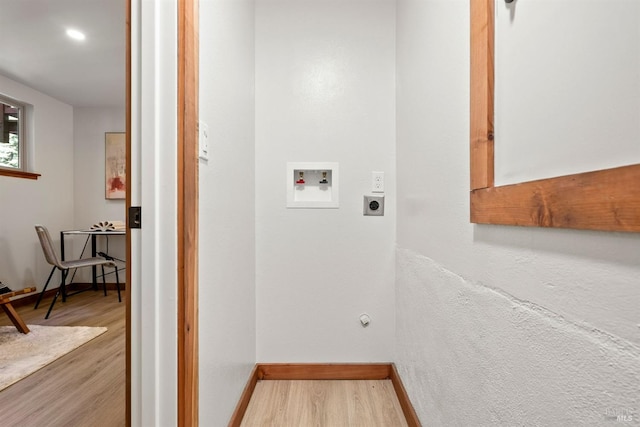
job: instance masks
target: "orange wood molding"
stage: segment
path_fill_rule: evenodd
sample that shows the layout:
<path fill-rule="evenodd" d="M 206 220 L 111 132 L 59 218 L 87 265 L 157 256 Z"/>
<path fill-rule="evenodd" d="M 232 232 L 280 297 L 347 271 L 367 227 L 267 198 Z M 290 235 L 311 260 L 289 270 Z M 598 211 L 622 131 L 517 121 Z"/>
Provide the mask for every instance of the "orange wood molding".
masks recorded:
<path fill-rule="evenodd" d="M 259 379 L 259 369 L 257 364 L 253 369 L 239 401 L 228 425 L 230 427 L 239 427 L 245 414 L 251 398 L 256 386 Z"/>
<path fill-rule="evenodd" d="M 125 122 L 126 142 L 126 170 L 129 175 L 131 172 L 131 137 L 132 121 L 131 116 L 132 112 L 131 105 L 131 67 L 132 69 L 131 46 L 132 41 L 131 34 L 131 0 L 126 0 L 126 20 L 125 24 L 126 40 L 126 57 L 125 108 L 126 124 Z M 132 399 L 131 384 L 131 323 L 132 319 L 131 306 L 130 285 L 125 288 L 125 324 L 125 344 L 126 348 L 125 365 L 126 378 L 125 381 L 125 419 L 127 427 L 131 427 L 131 418 L 132 412 L 131 403 Z M 130 217 L 128 213 L 131 202 L 132 181 L 130 177 L 126 181 L 125 210 L 125 221 L 128 226 Z M 125 238 L 126 250 L 126 266 L 132 266 L 131 245 L 131 234 L 127 225 L 126 240 Z M 131 285 L 132 279 L 131 268 L 126 268 L 126 283 Z"/>
<path fill-rule="evenodd" d="M 178 426 L 184 427 L 198 426 L 198 393 L 199 389 L 198 372 L 198 191 L 198 9 L 198 0 L 178 0 L 178 133 L 177 137 L 178 151 L 178 221 L 177 225 L 178 239 L 178 410 Z"/>
<path fill-rule="evenodd" d="M 493 0 L 471 0 L 471 61 L 470 122 L 470 168 L 471 190 L 494 186 L 494 144 L 493 140 L 494 98 L 494 39 L 493 22 L 494 4 Z"/>
<path fill-rule="evenodd" d="M 13 170 L 0 168 L 0 176 L 5 176 L 12 177 L 29 179 L 36 180 L 41 176 L 41 174 L 29 172 Z"/>
<path fill-rule="evenodd" d="M 260 380 L 299 380 L 303 379 L 308 380 L 378 380 L 390 378 L 390 364 L 258 364 L 258 376 Z"/>
<path fill-rule="evenodd" d="M 630 166 L 504 186 L 471 191 L 471 219 L 473 223 L 499 224 L 618 231 L 640 231 L 640 165 Z"/>
<path fill-rule="evenodd" d="M 421 426 L 420 422 L 402 382 L 394 363 L 391 366 L 390 377 L 400 404 L 409 427 L 419 427 Z"/>

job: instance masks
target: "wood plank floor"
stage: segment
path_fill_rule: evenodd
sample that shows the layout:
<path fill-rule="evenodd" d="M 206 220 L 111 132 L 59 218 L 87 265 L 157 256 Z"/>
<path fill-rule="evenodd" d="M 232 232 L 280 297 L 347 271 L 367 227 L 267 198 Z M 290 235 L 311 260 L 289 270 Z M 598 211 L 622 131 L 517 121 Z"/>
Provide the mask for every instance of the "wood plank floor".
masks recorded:
<path fill-rule="evenodd" d="M 262 380 L 257 383 L 241 425 L 245 427 L 271 426 L 284 427 L 318 426 L 333 427 L 354 427 L 358 426 L 369 427 L 385 427 L 408 426 L 390 380 Z"/>
<path fill-rule="evenodd" d="M 4 427 L 38 427 L 77 426 L 112 427 L 125 426 L 125 301 L 118 303 L 116 291 L 109 291 L 107 298 L 100 292 L 89 291 L 70 297 L 64 305 L 59 299 L 48 320 L 43 319 L 51 299 L 44 300 L 36 311 L 30 305 L 16 308 L 27 324 L 79 326 L 104 326 L 108 328 L 107 332 L 0 392 L 0 424 Z M 12 325 L 3 313 L 0 317 L 0 325 Z"/>

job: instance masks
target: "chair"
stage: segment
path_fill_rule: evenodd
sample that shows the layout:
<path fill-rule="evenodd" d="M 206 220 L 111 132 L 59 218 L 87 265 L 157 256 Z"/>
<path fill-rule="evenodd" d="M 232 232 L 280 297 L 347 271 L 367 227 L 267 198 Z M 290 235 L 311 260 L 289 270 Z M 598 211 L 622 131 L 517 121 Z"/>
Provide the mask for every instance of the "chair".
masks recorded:
<path fill-rule="evenodd" d="M 104 267 L 111 267 L 115 269 L 116 279 L 116 283 L 119 301 L 121 302 L 120 288 L 117 265 L 111 260 L 98 257 L 86 258 L 74 260 L 64 261 L 59 260 L 47 228 L 41 225 L 36 225 L 35 228 L 38 236 L 47 262 L 53 266 L 51 272 L 34 308 L 37 308 L 56 269 L 60 269 L 62 276 L 61 283 L 46 314 L 45 319 L 49 319 L 48 318 L 56 301 L 60 294 L 62 294 L 62 301 L 65 302 L 68 295 L 66 291 L 66 280 L 69 270 L 84 267 L 100 266 L 102 270 L 102 276 L 104 292 L 105 297 L 107 294 Z"/>

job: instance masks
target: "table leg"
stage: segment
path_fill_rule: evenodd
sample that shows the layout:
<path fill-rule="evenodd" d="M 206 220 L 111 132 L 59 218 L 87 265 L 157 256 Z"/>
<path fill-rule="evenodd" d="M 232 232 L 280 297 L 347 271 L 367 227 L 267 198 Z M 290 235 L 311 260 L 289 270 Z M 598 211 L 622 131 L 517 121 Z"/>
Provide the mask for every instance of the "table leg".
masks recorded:
<path fill-rule="evenodd" d="M 1 305 L 7 315 L 18 330 L 19 331 L 24 334 L 28 334 L 30 331 L 26 324 L 16 311 L 10 302 L 3 302 Z"/>
<path fill-rule="evenodd" d="M 61 231 L 60 234 L 60 242 L 61 256 L 61 260 L 64 261 L 65 259 L 65 250 L 64 237 L 65 235 L 63 231 Z M 64 276 L 64 271 L 61 270 L 61 275 L 60 284 L 65 279 Z"/>
<path fill-rule="evenodd" d="M 92 234 L 91 237 L 91 251 L 92 251 L 91 255 L 92 257 L 96 257 L 97 253 L 96 244 L 96 234 Z M 97 291 L 97 268 L 94 264 L 94 266 L 92 266 L 92 285 L 94 290 Z"/>

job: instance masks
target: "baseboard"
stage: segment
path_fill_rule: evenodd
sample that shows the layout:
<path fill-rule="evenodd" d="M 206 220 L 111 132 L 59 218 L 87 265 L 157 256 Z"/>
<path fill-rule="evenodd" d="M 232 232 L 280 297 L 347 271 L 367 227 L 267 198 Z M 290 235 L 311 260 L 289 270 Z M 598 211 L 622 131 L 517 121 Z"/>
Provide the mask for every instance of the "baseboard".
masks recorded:
<path fill-rule="evenodd" d="M 395 364 L 391 364 L 391 368 L 390 377 L 401 407 L 409 426 L 412 427 L 421 425 L 416 412 L 411 403 L 408 395 L 397 370 Z"/>
<path fill-rule="evenodd" d="M 243 418 L 250 401 L 252 395 L 259 379 L 258 368 L 257 364 L 252 371 L 238 403 L 235 410 L 229 423 L 229 427 L 239 427 Z"/>
<path fill-rule="evenodd" d="M 408 425 L 412 427 L 420 427 L 421 425 L 400 378 L 394 364 L 390 363 L 378 363 L 374 364 L 256 364 L 251 374 L 229 423 L 229 427 L 239 427 L 241 423 L 258 380 L 376 380 L 389 379 L 392 383 Z"/>
<path fill-rule="evenodd" d="M 11 301 L 14 308 L 30 305 L 35 305 L 36 302 L 40 295 L 40 292 L 36 292 L 20 298 L 16 298 Z M 66 285 L 67 291 L 71 293 L 81 289 L 84 289 L 91 286 L 91 283 L 73 283 Z M 48 289 L 43 296 L 43 300 L 49 298 L 53 298 L 58 289 L 57 287 L 52 289 Z M 108 291 L 117 291 L 116 283 L 107 283 L 106 286 Z M 125 291 L 126 287 L 124 283 L 120 283 L 120 288 L 121 292 Z M 98 290 L 102 292 L 103 288 L 102 283 L 98 283 Z"/>

